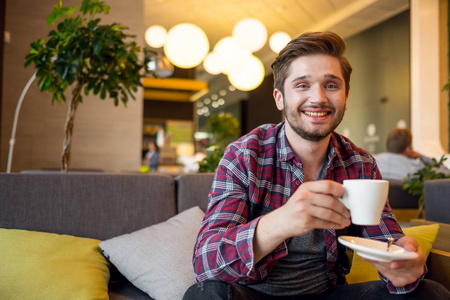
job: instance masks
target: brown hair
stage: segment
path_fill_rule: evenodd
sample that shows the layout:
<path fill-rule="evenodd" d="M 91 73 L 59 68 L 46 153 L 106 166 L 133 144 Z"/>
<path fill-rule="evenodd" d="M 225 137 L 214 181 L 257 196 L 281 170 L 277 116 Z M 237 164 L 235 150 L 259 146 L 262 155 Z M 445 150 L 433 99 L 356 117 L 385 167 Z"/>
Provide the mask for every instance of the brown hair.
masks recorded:
<path fill-rule="evenodd" d="M 329 55 L 338 59 L 340 63 L 342 74 L 344 78 L 346 89 L 346 93 L 348 93 L 352 68 L 347 59 L 343 55 L 346 49 L 346 45 L 343 39 L 333 32 L 325 31 L 327 32 L 311 32 L 305 33 L 290 41 L 280 52 L 278 56 L 272 64 L 274 80 L 274 88 L 279 89 L 284 95 L 284 84 L 288 74 L 289 68 L 293 60 L 301 56 L 320 54 Z"/>
<path fill-rule="evenodd" d="M 396 153 L 403 153 L 408 146 L 411 146 L 412 142 L 412 135 L 410 130 L 401 128 L 394 128 L 388 133 L 387 140 L 386 144 L 388 153 L 389 152 Z"/>

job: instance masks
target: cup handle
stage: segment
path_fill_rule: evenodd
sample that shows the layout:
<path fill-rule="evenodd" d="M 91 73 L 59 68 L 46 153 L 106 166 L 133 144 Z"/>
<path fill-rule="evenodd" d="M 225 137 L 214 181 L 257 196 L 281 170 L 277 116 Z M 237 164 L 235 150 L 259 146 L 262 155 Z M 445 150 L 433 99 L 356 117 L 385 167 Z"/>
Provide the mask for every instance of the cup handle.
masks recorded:
<path fill-rule="evenodd" d="M 342 197 L 338 197 L 337 199 L 343 203 L 346 207 L 346 208 L 350 209 L 350 204 L 347 197 L 346 198 L 346 193 L 347 193 L 344 189 L 344 193 Z"/>

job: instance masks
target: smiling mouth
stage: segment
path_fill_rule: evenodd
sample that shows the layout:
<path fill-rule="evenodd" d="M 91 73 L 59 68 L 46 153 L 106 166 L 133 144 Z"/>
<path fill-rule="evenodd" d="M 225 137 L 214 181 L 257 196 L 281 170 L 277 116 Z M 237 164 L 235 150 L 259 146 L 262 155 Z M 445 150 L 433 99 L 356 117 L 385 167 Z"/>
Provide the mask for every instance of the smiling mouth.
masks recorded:
<path fill-rule="evenodd" d="M 305 111 L 304 113 L 309 116 L 316 117 L 322 117 L 327 115 L 329 113 L 325 112 L 311 112 Z"/>

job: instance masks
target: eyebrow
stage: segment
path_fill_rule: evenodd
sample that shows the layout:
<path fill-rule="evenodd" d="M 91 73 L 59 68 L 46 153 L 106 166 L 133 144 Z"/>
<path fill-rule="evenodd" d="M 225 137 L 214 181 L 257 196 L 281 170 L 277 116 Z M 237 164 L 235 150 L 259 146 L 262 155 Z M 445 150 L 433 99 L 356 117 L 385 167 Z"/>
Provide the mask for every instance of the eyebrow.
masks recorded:
<path fill-rule="evenodd" d="M 338 76 L 328 73 L 323 76 L 328 79 L 330 79 L 329 78 L 337 80 L 341 82 L 343 82 L 343 80 Z M 296 82 L 294 81 L 302 80 L 307 78 L 311 78 L 312 76 L 309 74 L 308 74 L 294 78 L 291 82 Z"/>
<path fill-rule="evenodd" d="M 325 74 L 325 76 L 323 77 L 327 78 L 331 78 L 342 82 L 342 79 L 338 76 L 331 74 Z"/>

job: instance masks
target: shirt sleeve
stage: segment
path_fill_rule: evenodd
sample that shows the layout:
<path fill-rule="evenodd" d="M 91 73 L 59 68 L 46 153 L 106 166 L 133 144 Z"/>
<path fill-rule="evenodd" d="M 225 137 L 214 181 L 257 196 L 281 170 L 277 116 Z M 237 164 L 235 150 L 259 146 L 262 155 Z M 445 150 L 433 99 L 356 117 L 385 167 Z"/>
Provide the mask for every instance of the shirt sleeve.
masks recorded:
<path fill-rule="evenodd" d="M 287 255 L 287 248 L 284 242 L 255 266 L 253 252 L 253 242 L 256 226 L 261 217 L 250 219 L 249 213 L 250 207 L 248 192 L 250 186 L 245 156 L 240 153 L 236 153 L 237 149 L 228 147 L 218 167 L 209 197 L 209 204 L 195 245 L 193 261 L 197 281 L 214 280 L 229 282 L 251 283 L 259 280 L 267 275 L 268 270 L 278 258 Z"/>
<path fill-rule="evenodd" d="M 364 227 L 363 232 L 363 236 L 374 239 L 385 241 L 391 237 L 396 240 L 404 236 L 404 234 L 400 226 L 396 220 L 391 208 L 387 201 L 383 211 L 381 221 L 378 226 L 368 226 Z M 424 265 L 424 273 L 419 277 L 417 281 L 402 287 L 397 287 L 392 284 L 383 274 L 379 273 L 381 279 L 385 282 L 388 289 L 391 294 L 405 294 L 410 292 L 414 290 L 418 285 L 420 280 L 424 278 L 427 271 L 426 265 Z M 375 179 L 382 179 L 379 171 L 377 167 L 374 168 L 373 177 Z"/>

